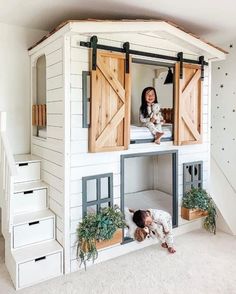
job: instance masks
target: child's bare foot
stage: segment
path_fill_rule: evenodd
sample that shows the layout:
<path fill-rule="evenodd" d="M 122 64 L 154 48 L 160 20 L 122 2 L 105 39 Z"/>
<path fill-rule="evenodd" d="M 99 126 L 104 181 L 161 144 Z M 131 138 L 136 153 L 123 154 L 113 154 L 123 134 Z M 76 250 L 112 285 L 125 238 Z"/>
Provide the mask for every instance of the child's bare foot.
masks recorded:
<path fill-rule="evenodd" d="M 173 253 L 172 254 L 176 252 L 176 250 L 172 247 L 168 247 L 168 249 L 169 253 Z"/>
<path fill-rule="evenodd" d="M 160 139 L 163 135 L 165 133 L 161 132 L 157 132 L 155 136 L 155 142 L 156 144 L 160 144 Z"/>
<path fill-rule="evenodd" d="M 164 248 L 168 248 L 168 246 L 166 242 L 165 242 L 160 245 Z"/>
<path fill-rule="evenodd" d="M 160 139 L 161 138 L 157 139 L 153 142 L 156 142 L 154 143 L 160 145 Z"/>

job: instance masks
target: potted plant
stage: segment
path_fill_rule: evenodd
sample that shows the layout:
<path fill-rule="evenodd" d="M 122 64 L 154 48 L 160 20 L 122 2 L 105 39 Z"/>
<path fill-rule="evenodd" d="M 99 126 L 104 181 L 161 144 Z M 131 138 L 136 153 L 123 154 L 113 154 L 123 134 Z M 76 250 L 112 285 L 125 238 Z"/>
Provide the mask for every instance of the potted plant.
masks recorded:
<path fill-rule="evenodd" d="M 215 234 L 216 232 L 216 208 L 212 198 L 210 196 L 204 189 L 200 188 L 192 188 L 190 191 L 186 192 L 182 199 L 181 216 L 183 218 L 188 220 L 192 220 L 200 217 L 207 216 L 204 220 L 204 228 L 209 231 Z"/>
<path fill-rule="evenodd" d="M 86 262 L 90 260 L 94 261 L 98 256 L 98 249 L 116 244 L 117 243 L 121 242 L 122 233 L 121 228 L 125 227 L 125 222 L 122 213 L 117 206 L 113 207 L 109 207 L 103 208 L 96 214 L 87 214 L 79 224 L 77 231 L 77 256 L 84 265 L 86 270 Z"/>

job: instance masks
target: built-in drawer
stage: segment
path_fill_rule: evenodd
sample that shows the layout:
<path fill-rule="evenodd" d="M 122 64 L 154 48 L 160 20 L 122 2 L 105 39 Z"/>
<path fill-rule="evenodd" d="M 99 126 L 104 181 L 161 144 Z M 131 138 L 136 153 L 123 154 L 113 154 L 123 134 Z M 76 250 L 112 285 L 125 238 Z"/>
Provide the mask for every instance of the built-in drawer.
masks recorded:
<path fill-rule="evenodd" d="M 40 178 L 40 163 L 39 161 L 37 162 L 20 163 L 16 164 L 17 172 L 17 176 L 15 176 L 15 183 L 39 180 Z"/>
<path fill-rule="evenodd" d="M 27 223 L 13 226 L 13 248 L 18 248 L 26 245 L 33 244 L 37 242 L 45 241 L 47 240 L 54 239 L 54 217 L 51 217 L 46 219 L 35 221 L 34 221 Z"/>
<path fill-rule="evenodd" d="M 12 196 L 12 201 L 13 213 L 14 215 L 24 213 L 37 211 L 46 209 L 47 205 L 47 189 L 45 188 L 46 189 L 32 190 L 23 192 L 15 193 Z"/>
<path fill-rule="evenodd" d="M 62 274 L 62 255 L 61 251 L 56 253 L 40 257 L 33 260 L 22 263 L 18 265 L 18 282 L 19 288 L 21 288 L 29 286 L 60 275 Z"/>

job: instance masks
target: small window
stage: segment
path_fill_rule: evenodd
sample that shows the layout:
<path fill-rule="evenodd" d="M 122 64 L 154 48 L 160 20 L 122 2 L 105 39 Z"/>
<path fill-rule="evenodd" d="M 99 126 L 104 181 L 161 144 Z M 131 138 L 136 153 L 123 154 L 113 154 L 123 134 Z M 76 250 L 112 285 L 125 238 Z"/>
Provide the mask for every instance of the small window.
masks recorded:
<path fill-rule="evenodd" d="M 36 63 L 34 71 L 33 86 L 32 116 L 33 134 L 35 136 L 43 138 L 47 138 L 47 116 L 46 103 L 47 105 L 46 96 L 47 93 L 46 88 L 46 59 L 45 55 L 41 55 L 38 59 Z"/>
<path fill-rule="evenodd" d="M 202 161 L 200 162 L 183 163 L 183 192 L 184 194 L 190 190 L 192 188 L 202 188 L 203 178 L 203 163 Z"/>
<path fill-rule="evenodd" d="M 83 71 L 82 74 L 82 88 L 83 106 L 83 128 L 88 128 L 90 124 L 90 72 L 86 71 Z"/>
<path fill-rule="evenodd" d="M 83 216 L 84 216 L 88 213 L 95 213 L 99 212 L 101 208 L 105 207 L 109 207 L 113 205 L 113 175 L 114 174 L 110 173 L 108 174 L 96 175 L 82 178 L 82 183 L 83 205 Z"/>

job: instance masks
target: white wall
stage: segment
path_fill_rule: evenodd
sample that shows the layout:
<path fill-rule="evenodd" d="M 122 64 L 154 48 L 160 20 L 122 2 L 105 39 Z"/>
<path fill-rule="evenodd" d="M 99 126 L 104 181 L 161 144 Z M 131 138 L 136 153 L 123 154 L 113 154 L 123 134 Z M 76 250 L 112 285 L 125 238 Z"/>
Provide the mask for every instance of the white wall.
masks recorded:
<path fill-rule="evenodd" d="M 212 118 L 211 141 L 211 149 L 212 155 L 215 159 L 234 188 L 236 189 L 236 137 L 236 82 L 235 84 L 236 76 L 236 39 L 235 41 L 223 45 L 229 53 L 225 61 L 215 62 L 212 65 Z"/>
<path fill-rule="evenodd" d="M 172 108 L 173 106 L 173 84 L 164 84 L 168 71 L 167 67 L 166 70 L 167 71 L 162 72 L 157 76 L 159 77 L 155 79 L 154 84 L 155 88 L 157 93 L 158 101 L 163 108 Z"/>
<path fill-rule="evenodd" d="M 148 156 L 146 157 L 137 157 L 129 158 L 125 159 L 124 171 L 125 171 L 124 175 L 125 181 L 124 180 L 125 193 L 134 193 L 140 191 L 146 190 L 150 190 L 154 188 L 154 157 L 152 156 Z"/>
<path fill-rule="evenodd" d="M 125 193 L 133 193 L 146 190 L 156 189 L 172 195 L 172 154 L 163 154 L 163 155 L 136 157 L 134 157 L 125 159 L 124 172 L 124 183 Z"/>
<path fill-rule="evenodd" d="M 153 82 L 155 77 L 154 67 L 152 66 L 145 65 L 132 63 L 132 81 L 131 86 L 132 84 L 131 99 L 131 123 L 137 125 L 139 124 L 139 109 L 141 105 L 141 98 L 142 92 L 144 88 L 149 86 L 153 87 L 154 86 Z"/>
<path fill-rule="evenodd" d="M 13 153 L 17 154 L 24 153 L 28 153 L 30 150 L 30 61 L 27 49 L 47 33 L 44 31 L 34 30 L 0 23 L 0 37 L 1 35 L 0 49 L 0 111 L 7 111 L 7 131 Z"/>
<path fill-rule="evenodd" d="M 156 158 L 155 170 L 154 175 L 155 175 L 154 182 L 154 188 L 169 194 L 172 194 L 172 154 L 164 154 L 157 157 Z"/>

